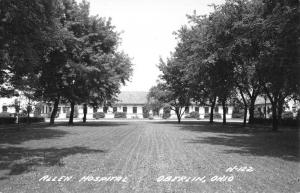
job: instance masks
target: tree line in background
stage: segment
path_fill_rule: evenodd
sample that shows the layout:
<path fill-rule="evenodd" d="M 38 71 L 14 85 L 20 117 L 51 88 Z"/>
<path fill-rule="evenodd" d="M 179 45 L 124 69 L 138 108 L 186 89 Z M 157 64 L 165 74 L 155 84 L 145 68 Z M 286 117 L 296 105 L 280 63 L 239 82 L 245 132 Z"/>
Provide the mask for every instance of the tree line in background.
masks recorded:
<path fill-rule="evenodd" d="M 58 109 L 59 102 L 69 103 L 71 108 L 70 115 L 69 124 L 73 124 L 74 108 L 75 104 L 83 104 L 84 122 L 86 121 L 87 105 L 90 105 L 96 108 L 100 105 L 112 102 L 119 92 L 120 85 L 125 83 L 129 78 L 132 72 L 132 66 L 131 59 L 124 53 L 117 50 L 120 43 L 119 33 L 115 31 L 115 27 L 111 23 L 112 20 L 95 16 L 90 16 L 89 11 L 89 3 L 85 0 L 78 4 L 75 0 L 1 0 L 0 5 L 0 73 L 1 96 L 11 96 L 16 90 L 20 91 L 31 100 L 35 100 L 54 103 L 54 107 L 51 116 L 50 123 L 53 123 Z"/>
<path fill-rule="evenodd" d="M 246 124 L 247 112 L 249 110 L 249 124 L 253 123 L 255 99 L 260 95 L 267 96 L 272 106 L 272 122 L 273 130 L 277 130 L 285 101 L 290 99 L 299 100 L 299 74 L 300 70 L 299 59 L 300 30 L 299 19 L 299 0 L 227 0 L 223 5 L 214 6 L 214 11 L 207 16 L 194 14 L 188 16 L 190 26 L 183 26 L 176 34 L 178 42 L 175 50 L 165 62 L 160 58 L 159 68 L 162 73 L 158 85 L 150 89 L 149 97 L 153 100 L 168 106 L 176 112 L 179 123 L 183 112 L 183 108 L 193 102 L 210 107 L 210 122 L 213 122 L 214 107 L 217 103 L 223 106 L 223 123 L 226 124 L 226 108 L 228 104 L 232 104 L 234 98 L 239 100 L 244 106 L 244 125 Z"/>

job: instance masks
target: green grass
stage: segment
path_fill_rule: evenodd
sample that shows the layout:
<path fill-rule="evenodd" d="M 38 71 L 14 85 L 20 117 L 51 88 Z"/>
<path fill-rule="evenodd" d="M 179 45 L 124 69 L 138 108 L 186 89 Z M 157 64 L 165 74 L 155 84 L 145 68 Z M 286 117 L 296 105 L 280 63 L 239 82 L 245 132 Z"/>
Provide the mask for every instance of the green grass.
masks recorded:
<path fill-rule="evenodd" d="M 210 124 L 203 122 L 184 122 L 180 124 L 170 122 L 94 122 L 85 124 L 77 123 L 73 126 L 67 126 L 63 123 L 50 126 L 43 124 L 24 126 L 18 130 L 14 127 L 0 129 L 0 192 L 7 193 L 35 192 L 39 193 L 46 192 L 124 192 L 128 193 L 153 192 L 246 192 L 299 192 L 300 179 L 299 174 L 299 135 L 298 130 L 286 128 L 277 132 L 271 132 L 269 127 L 242 128 L 239 124 L 230 124 L 226 126 L 219 124 Z M 206 177 L 206 182 L 157 182 L 157 178 L 161 176 L 169 176 Z M 128 182 L 79 182 L 79 179 L 84 176 L 102 177 L 115 176 L 128 177 Z M 74 176 L 70 182 L 49 182 L 39 181 L 44 175 L 55 176 Z M 234 176 L 233 182 L 213 182 L 209 180 L 215 175 L 222 176 Z M 254 172 L 225 172 L 232 166 L 254 168 Z"/>

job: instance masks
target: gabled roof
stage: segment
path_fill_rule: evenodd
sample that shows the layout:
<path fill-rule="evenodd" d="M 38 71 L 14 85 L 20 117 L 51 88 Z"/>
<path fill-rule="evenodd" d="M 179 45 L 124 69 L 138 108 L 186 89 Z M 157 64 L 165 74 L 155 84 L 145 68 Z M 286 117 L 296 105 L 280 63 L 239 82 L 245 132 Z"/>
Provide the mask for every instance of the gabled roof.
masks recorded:
<path fill-rule="evenodd" d="M 121 92 L 118 96 L 116 104 L 129 104 L 127 105 L 139 104 L 143 105 L 147 103 L 147 96 L 148 92 L 140 91 L 123 91 L 125 92 Z"/>
<path fill-rule="evenodd" d="M 265 102 L 265 98 L 261 96 L 257 96 L 255 103 L 255 105 L 263 104 L 267 103 L 265 104 L 270 104 L 269 98 L 267 97 Z"/>

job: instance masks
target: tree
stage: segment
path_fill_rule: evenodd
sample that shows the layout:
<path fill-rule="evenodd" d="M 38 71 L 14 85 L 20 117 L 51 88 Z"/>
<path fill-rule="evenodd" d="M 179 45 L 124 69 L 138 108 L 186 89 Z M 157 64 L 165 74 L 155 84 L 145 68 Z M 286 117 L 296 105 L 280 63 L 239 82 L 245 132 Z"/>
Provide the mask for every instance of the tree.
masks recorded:
<path fill-rule="evenodd" d="M 160 77 L 163 83 L 159 85 L 158 90 L 163 91 L 164 93 L 163 97 L 157 100 L 164 102 L 169 105 L 171 109 L 175 111 L 178 119 L 179 124 L 182 116 L 184 112 L 183 109 L 190 104 L 191 97 L 188 85 L 188 77 L 184 74 L 186 74 L 184 66 L 184 60 L 174 54 L 174 58 L 168 59 L 166 63 L 161 59 L 160 60 L 159 68 L 162 73 L 161 77 Z"/>
<path fill-rule="evenodd" d="M 49 44 L 52 40 L 52 34 L 56 27 L 56 10 L 59 5 L 55 0 L 52 1 L 40 0 L 33 1 L 27 0 L 20 1 L 16 0 L 6 0 L 1 1 L 0 22 L 0 29 L 1 33 L 0 38 L 0 81 L 3 92 L 0 94 L 5 94 L 7 89 L 17 89 L 25 83 L 31 83 L 34 76 L 30 76 L 35 73 L 34 69 L 43 62 L 43 58 L 49 50 Z"/>
<path fill-rule="evenodd" d="M 168 107 L 175 112 L 177 117 L 178 123 L 182 122 L 181 121 L 182 116 L 184 112 L 184 108 L 189 105 L 189 103 L 188 99 L 183 97 L 184 96 L 178 96 L 175 92 L 170 89 L 169 89 L 167 85 L 162 83 L 159 83 L 158 85 L 151 88 L 149 94 L 148 93 L 148 98 L 153 101 L 159 101 L 157 102 L 163 106 L 161 107 Z"/>
<path fill-rule="evenodd" d="M 264 1 L 264 6 L 262 30 L 262 51 L 259 56 L 260 61 L 259 62 L 258 69 L 259 77 L 263 87 L 264 91 L 268 97 L 272 105 L 272 123 L 274 132 L 278 129 L 278 120 L 280 119 L 284 102 L 288 96 L 293 95 L 299 86 L 299 54 L 299 48 L 300 42 L 299 38 L 300 28 L 298 24 L 299 22 L 299 1 L 269 1 Z"/>

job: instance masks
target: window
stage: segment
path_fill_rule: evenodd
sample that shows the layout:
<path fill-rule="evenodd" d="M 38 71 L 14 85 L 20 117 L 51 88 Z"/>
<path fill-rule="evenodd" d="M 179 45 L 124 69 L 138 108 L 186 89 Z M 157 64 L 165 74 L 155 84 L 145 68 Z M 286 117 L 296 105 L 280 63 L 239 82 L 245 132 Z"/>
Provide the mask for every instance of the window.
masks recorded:
<path fill-rule="evenodd" d="M 205 112 L 206 114 L 209 113 L 209 107 L 205 107 Z"/>
<path fill-rule="evenodd" d="M 107 113 L 108 109 L 109 108 L 105 106 L 104 108 L 103 106 L 103 112 L 106 113 Z"/>
<path fill-rule="evenodd" d="M 69 107 L 63 107 L 63 113 L 65 113 L 69 112 Z"/>
<path fill-rule="evenodd" d="M 93 109 L 93 113 L 96 113 L 97 112 L 97 108 L 94 107 Z"/>
<path fill-rule="evenodd" d="M 261 112 L 261 108 L 259 106 L 258 108 L 258 112 Z"/>
<path fill-rule="evenodd" d="M 269 107 L 267 107 L 267 113 L 269 114 L 271 112 L 271 108 Z"/>
<path fill-rule="evenodd" d="M 2 108 L 2 112 L 7 112 L 8 107 L 7 106 L 3 106 Z"/>
<path fill-rule="evenodd" d="M 195 107 L 195 111 L 198 112 L 199 112 L 199 107 Z"/>
<path fill-rule="evenodd" d="M 123 107 L 123 112 L 126 113 L 127 113 L 127 107 Z"/>
<path fill-rule="evenodd" d="M 216 108 L 214 109 L 217 114 L 219 109 L 217 108 L 219 107 L 214 107 Z"/>
<path fill-rule="evenodd" d="M 137 112 L 137 107 L 133 107 L 133 113 L 136 114 Z"/>
<path fill-rule="evenodd" d="M 189 107 L 185 107 L 185 113 L 189 113 Z"/>
<path fill-rule="evenodd" d="M 52 112 L 52 107 L 49 107 L 49 112 Z"/>
<path fill-rule="evenodd" d="M 116 113 L 117 111 L 117 107 L 113 107 L 113 113 Z"/>

